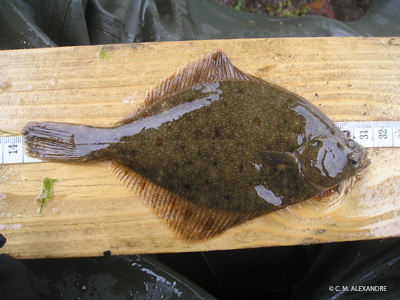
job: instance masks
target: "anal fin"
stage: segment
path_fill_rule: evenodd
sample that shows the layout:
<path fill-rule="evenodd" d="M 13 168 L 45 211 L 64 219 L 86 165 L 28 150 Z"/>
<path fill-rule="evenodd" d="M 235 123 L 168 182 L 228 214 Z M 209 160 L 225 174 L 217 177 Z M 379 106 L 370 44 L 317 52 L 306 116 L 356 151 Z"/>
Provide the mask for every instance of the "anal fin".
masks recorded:
<path fill-rule="evenodd" d="M 168 190 L 155 184 L 148 179 L 116 161 L 110 162 L 110 170 L 121 184 L 126 186 L 134 195 L 141 199 L 156 212 L 159 217 L 164 220 L 179 237 L 187 241 L 194 242 L 208 239 L 217 235 L 229 228 L 251 219 L 259 215 L 254 213 L 250 214 L 228 212 L 213 210 L 196 205 Z"/>

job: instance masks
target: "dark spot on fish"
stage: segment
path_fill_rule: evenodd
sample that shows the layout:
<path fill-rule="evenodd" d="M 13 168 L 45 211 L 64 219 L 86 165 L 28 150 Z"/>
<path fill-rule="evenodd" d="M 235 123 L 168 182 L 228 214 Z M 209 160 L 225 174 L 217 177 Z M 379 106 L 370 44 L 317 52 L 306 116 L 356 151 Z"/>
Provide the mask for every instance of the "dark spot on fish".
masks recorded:
<path fill-rule="evenodd" d="M 72 134 L 70 139 L 69 142 L 72 146 L 74 148 L 76 148 L 75 140 L 75 136 L 76 135 Z"/>
<path fill-rule="evenodd" d="M 203 130 L 201 129 L 198 129 L 194 130 L 194 136 L 198 137 L 202 136 L 203 132 Z"/>
<path fill-rule="evenodd" d="M 239 167 L 239 173 L 242 173 L 244 166 L 243 168 L 243 163 L 241 163 Z"/>
<path fill-rule="evenodd" d="M 191 184 L 187 183 L 185 184 L 183 184 L 183 188 L 189 190 L 192 188 Z"/>
<path fill-rule="evenodd" d="M 214 166 L 218 166 L 218 160 L 216 159 L 215 158 L 212 162 L 213 167 Z"/>
<path fill-rule="evenodd" d="M 256 116 L 253 120 L 253 121 L 256 125 L 260 126 L 260 122 L 261 122 L 259 118 L 257 117 Z"/>
<path fill-rule="evenodd" d="M 244 95 L 244 93 L 242 89 L 238 88 L 237 87 L 236 92 L 237 94 Z"/>
<path fill-rule="evenodd" d="M 163 145 L 164 143 L 164 139 L 160 137 L 159 136 L 156 140 L 156 146 L 159 147 Z"/>
<path fill-rule="evenodd" d="M 221 133 L 219 128 L 217 128 L 214 130 L 214 134 L 213 138 L 214 140 L 216 139 L 220 139 L 221 137 Z"/>
<path fill-rule="evenodd" d="M 174 162 L 171 164 L 171 168 L 175 170 L 177 170 L 181 169 L 181 164 L 178 162 Z"/>

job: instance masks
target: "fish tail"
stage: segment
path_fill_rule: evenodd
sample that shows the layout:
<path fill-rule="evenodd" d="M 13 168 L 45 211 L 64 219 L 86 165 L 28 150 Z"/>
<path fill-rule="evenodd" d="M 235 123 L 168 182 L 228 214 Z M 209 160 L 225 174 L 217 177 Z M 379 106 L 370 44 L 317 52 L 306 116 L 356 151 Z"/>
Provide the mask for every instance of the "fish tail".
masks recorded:
<path fill-rule="evenodd" d="M 45 122 L 30 122 L 25 125 L 23 132 L 26 149 L 25 151 L 28 156 L 48 161 L 84 161 L 93 160 L 95 151 L 99 147 L 93 147 L 85 141 L 85 136 L 88 137 L 88 131 L 92 127 L 81 125 L 76 125 L 63 123 Z"/>

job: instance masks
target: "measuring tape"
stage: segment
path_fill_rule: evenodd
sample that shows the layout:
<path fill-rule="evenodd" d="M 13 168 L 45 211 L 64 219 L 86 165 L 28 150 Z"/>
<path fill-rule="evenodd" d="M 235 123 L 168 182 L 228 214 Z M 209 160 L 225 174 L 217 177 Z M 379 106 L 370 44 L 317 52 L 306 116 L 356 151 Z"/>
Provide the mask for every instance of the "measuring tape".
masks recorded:
<path fill-rule="evenodd" d="M 36 159 L 25 155 L 24 150 L 25 147 L 23 143 L 23 136 L 10 136 L 8 137 L 0 137 L 0 164 L 7 164 L 28 163 L 32 163 L 43 162 L 42 160 Z"/>
<path fill-rule="evenodd" d="M 400 121 L 368 121 L 364 122 L 335 122 L 336 125 L 349 137 L 356 141 L 361 145 L 367 148 L 372 147 L 400 147 Z"/>
<path fill-rule="evenodd" d="M 368 121 L 364 122 L 335 122 L 336 125 L 350 138 L 356 141 L 361 145 L 367 148 L 372 147 L 400 147 L 400 121 Z M 29 157 L 25 155 L 24 151 L 23 136 L 11 136 L 9 137 L 0 137 L 0 164 L 34 163 L 44 162 L 41 160 Z"/>

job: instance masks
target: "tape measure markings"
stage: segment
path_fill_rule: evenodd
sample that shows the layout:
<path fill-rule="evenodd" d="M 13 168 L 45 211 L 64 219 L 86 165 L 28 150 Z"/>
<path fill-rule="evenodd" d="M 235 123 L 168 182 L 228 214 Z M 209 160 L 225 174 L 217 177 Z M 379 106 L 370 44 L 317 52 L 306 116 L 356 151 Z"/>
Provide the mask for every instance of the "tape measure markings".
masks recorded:
<path fill-rule="evenodd" d="M 364 122 L 335 122 L 336 125 L 350 137 L 366 148 L 373 147 L 400 147 L 400 121 L 368 121 Z"/>
<path fill-rule="evenodd" d="M 0 157 L 1 159 L 0 164 L 7 164 L 28 163 L 32 163 L 43 162 L 42 160 L 36 159 L 25 155 L 24 150 L 25 147 L 23 143 L 23 136 L 10 136 L 8 137 L 0 137 Z"/>

